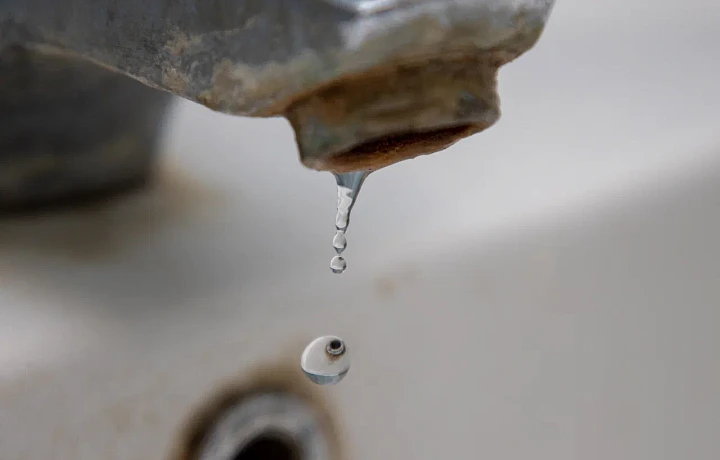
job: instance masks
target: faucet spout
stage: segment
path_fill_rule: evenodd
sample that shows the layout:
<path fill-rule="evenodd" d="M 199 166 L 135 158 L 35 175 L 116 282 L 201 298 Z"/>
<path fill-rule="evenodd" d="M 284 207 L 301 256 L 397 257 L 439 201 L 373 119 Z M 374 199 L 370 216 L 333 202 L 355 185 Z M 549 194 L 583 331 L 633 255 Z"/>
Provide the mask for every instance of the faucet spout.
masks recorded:
<path fill-rule="evenodd" d="M 496 84 L 496 69 L 530 49 L 542 33 L 554 0 L 130 0 L 6 0 L 0 3 L 0 48 L 13 42 L 42 49 L 51 48 L 84 57 L 141 81 L 225 113 L 257 117 L 286 116 L 294 128 L 302 162 L 308 167 L 339 172 L 361 169 L 377 169 L 402 160 L 446 148 L 458 140 L 491 126 L 500 116 Z"/>
<path fill-rule="evenodd" d="M 490 127 L 499 117 L 499 102 L 496 92 L 497 62 L 491 59 L 490 58 L 435 59 L 409 64 L 399 64 L 339 80 L 292 105 L 285 114 L 295 129 L 301 160 L 305 166 L 320 170 L 329 170 L 337 173 L 360 170 L 375 170 L 403 160 L 445 149 L 461 139 Z"/>

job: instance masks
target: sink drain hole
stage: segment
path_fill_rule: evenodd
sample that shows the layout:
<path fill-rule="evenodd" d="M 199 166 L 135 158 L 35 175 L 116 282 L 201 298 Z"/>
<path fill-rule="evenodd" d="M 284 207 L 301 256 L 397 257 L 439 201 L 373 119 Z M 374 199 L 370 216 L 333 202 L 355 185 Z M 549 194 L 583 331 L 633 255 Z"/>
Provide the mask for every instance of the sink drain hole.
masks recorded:
<path fill-rule="evenodd" d="M 212 413 L 200 418 L 204 421 L 190 438 L 197 441 L 190 443 L 191 448 L 179 459 L 188 460 L 333 460 L 334 440 L 328 432 L 324 414 L 302 397 L 280 391 L 260 391 L 235 396 L 227 400 L 221 406 L 215 407 Z"/>
<path fill-rule="evenodd" d="M 253 439 L 234 456 L 232 460 L 302 460 L 298 447 L 290 438 L 279 433 L 269 432 L 257 436 Z"/>

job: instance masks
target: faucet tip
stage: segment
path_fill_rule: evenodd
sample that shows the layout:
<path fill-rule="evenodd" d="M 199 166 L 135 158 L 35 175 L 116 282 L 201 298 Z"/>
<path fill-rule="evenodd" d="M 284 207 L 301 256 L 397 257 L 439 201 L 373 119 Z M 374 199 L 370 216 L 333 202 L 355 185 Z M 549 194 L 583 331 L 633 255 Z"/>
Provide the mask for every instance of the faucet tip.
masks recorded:
<path fill-rule="evenodd" d="M 492 125 L 499 117 L 499 99 L 496 92 L 496 76 L 498 65 L 492 59 L 470 59 L 448 60 L 435 59 L 412 64 L 398 65 L 348 77 L 320 89 L 289 107 L 286 115 L 295 131 L 302 163 L 307 167 L 339 173 L 360 170 L 376 170 L 400 161 L 443 150 L 464 138 L 481 131 Z"/>

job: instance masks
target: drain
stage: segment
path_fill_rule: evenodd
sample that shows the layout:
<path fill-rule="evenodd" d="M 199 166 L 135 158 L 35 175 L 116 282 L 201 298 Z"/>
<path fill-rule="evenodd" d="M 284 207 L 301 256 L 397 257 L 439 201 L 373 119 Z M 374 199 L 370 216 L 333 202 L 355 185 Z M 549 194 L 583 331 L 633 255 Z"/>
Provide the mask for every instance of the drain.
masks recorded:
<path fill-rule="evenodd" d="M 232 460 L 302 460 L 299 450 L 292 440 L 282 434 L 272 433 L 265 433 L 250 441 Z"/>
<path fill-rule="evenodd" d="M 332 446 L 324 428 L 322 416 L 304 400 L 292 394 L 277 392 L 269 392 L 248 395 L 226 410 L 206 433 L 204 442 L 199 450 L 198 460 L 331 460 Z"/>

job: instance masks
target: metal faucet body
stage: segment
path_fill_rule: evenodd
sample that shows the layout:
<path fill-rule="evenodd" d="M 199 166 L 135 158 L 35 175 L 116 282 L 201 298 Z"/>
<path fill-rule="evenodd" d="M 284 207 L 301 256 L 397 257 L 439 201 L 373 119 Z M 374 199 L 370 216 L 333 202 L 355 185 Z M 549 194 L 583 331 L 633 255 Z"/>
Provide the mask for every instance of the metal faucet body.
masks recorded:
<path fill-rule="evenodd" d="M 440 150 L 460 139 L 492 125 L 499 116 L 499 99 L 495 90 L 496 69 L 528 50 L 537 41 L 552 9 L 553 0 L 64 0 L 0 0 L 0 49 L 19 44 L 35 53 L 60 54 L 81 58 L 159 89 L 229 114 L 261 117 L 286 116 L 295 130 L 302 161 L 306 166 L 338 172 L 356 169 L 376 169 L 413 156 Z"/>

